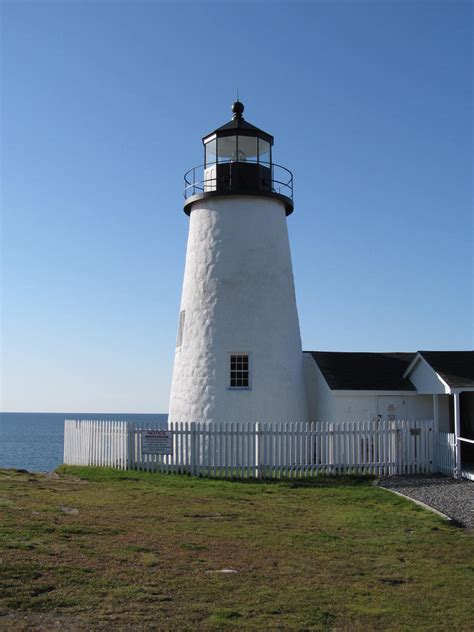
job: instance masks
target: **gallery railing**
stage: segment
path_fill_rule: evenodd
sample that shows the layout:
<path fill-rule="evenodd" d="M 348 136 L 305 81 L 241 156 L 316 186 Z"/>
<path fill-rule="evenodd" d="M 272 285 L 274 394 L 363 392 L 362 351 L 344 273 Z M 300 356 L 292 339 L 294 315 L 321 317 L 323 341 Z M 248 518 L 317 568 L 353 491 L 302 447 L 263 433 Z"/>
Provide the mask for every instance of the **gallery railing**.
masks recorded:
<path fill-rule="evenodd" d="M 217 191 L 217 187 L 216 167 L 225 164 L 229 164 L 229 180 L 228 185 L 230 190 L 232 190 L 232 165 L 238 165 L 243 163 L 229 161 L 196 166 L 189 170 L 184 176 L 185 185 L 184 192 L 184 198 L 187 199 L 195 195 L 208 192 Z M 244 164 L 253 164 L 266 168 L 269 172 L 271 177 L 269 190 L 293 200 L 293 175 L 291 171 L 280 165 L 273 163 L 267 163 L 247 160 Z"/>

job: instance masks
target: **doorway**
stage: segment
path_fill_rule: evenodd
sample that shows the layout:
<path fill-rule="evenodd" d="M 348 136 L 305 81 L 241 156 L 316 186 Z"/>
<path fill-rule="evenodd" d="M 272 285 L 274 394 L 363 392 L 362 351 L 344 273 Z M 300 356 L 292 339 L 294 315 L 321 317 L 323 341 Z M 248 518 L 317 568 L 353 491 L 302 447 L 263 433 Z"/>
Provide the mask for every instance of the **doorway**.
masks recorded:
<path fill-rule="evenodd" d="M 465 391 L 460 393 L 460 429 L 461 451 L 461 472 L 463 477 L 474 480 L 474 392 Z"/>

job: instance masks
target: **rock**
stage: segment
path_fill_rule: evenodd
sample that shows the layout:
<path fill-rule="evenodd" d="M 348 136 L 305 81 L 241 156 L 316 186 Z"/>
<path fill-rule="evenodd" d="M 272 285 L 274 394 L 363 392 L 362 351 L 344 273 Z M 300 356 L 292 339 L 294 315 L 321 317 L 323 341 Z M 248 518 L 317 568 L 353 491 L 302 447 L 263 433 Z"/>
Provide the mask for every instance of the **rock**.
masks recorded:
<path fill-rule="evenodd" d="M 76 508 L 62 506 L 58 509 L 64 513 L 66 514 L 75 515 L 79 513 L 79 510 Z"/>
<path fill-rule="evenodd" d="M 222 569 L 218 570 L 209 570 L 205 572 L 208 573 L 216 573 L 229 574 L 233 574 L 238 573 L 238 571 L 233 569 Z"/>

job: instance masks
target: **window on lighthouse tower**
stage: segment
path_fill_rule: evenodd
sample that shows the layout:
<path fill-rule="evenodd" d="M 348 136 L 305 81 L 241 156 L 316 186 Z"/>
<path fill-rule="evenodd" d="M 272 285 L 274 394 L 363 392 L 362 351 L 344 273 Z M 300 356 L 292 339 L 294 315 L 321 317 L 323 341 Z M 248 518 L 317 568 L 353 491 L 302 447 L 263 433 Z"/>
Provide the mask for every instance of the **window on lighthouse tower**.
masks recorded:
<path fill-rule="evenodd" d="M 176 347 L 177 348 L 181 347 L 183 339 L 184 326 L 185 322 L 185 310 L 182 310 L 180 313 L 178 330 L 177 334 Z"/>
<path fill-rule="evenodd" d="M 249 354 L 238 353 L 240 354 L 230 354 L 230 388 L 242 388 L 249 389 Z"/>

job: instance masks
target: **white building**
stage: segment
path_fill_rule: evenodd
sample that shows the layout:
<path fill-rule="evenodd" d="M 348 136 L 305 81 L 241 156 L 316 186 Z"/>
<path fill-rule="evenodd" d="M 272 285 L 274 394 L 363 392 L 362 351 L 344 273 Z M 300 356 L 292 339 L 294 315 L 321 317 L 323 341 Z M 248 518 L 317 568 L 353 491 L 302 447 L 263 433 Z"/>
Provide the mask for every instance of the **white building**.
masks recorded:
<path fill-rule="evenodd" d="M 405 353 L 357 353 L 335 352 L 304 352 L 304 359 L 310 419 L 334 421 L 416 419 L 433 419 L 433 397 L 427 394 L 420 396 L 411 381 L 403 376 L 414 354 Z"/>
<path fill-rule="evenodd" d="M 474 351 L 420 351 L 416 353 L 367 353 L 321 352 L 304 352 L 305 375 L 310 419 L 325 421 L 420 419 L 433 419 L 437 431 L 454 433 L 457 454 L 456 459 L 466 474 L 474 462 Z"/>
<path fill-rule="evenodd" d="M 439 431 L 456 433 L 457 464 L 474 460 L 474 352 L 362 353 L 321 352 L 302 352 L 286 217 L 293 212 L 293 181 L 291 172 L 273 163 L 273 137 L 244 120 L 244 105 L 238 101 L 233 106 L 233 120 L 203 137 L 204 164 L 189 171 L 185 177 L 185 212 L 189 217 L 189 231 L 168 420 L 182 422 L 329 421 L 411 419 L 433 419 Z"/>

